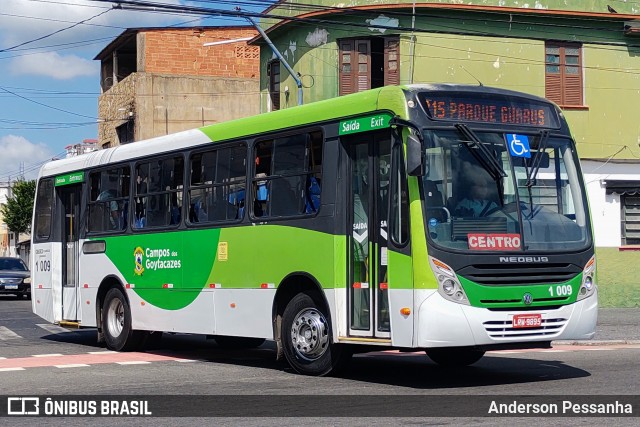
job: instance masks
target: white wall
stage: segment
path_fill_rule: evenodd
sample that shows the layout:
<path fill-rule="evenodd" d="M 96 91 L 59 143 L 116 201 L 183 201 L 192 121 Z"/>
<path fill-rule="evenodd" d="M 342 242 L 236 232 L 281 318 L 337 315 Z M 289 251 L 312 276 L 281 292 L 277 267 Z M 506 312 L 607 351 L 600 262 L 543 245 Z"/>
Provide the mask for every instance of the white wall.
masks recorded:
<path fill-rule="evenodd" d="M 621 217 L 620 196 L 616 194 L 606 194 L 606 180 L 620 180 L 637 181 L 640 188 L 640 163 L 617 163 L 582 160 L 581 163 L 591 211 L 596 247 L 619 247 L 621 243 Z"/>

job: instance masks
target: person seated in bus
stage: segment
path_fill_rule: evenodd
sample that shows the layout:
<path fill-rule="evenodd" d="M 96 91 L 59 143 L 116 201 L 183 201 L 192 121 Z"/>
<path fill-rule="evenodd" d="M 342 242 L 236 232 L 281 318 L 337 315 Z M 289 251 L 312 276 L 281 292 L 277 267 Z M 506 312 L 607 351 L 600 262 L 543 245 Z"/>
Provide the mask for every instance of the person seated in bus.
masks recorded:
<path fill-rule="evenodd" d="M 454 209 L 454 216 L 461 217 L 475 218 L 482 217 L 489 215 L 497 210 L 498 206 L 490 197 L 490 185 L 487 178 L 477 176 L 475 180 L 469 181 L 463 188 L 469 192 L 459 201 Z"/>
<path fill-rule="evenodd" d="M 147 178 L 140 170 L 136 178 L 136 187 L 135 210 L 135 228 L 142 228 L 145 226 L 146 208 L 146 197 L 142 197 L 139 195 L 147 193 Z"/>
<path fill-rule="evenodd" d="M 105 190 L 98 195 L 97 201 L 103 201 L 105 206 L 108 206 L 109 216 L 109 229 L 114 230 L 121 229 L 121 224 L 120 211 L 117 200 L 109 200 L 115 197 L 115 192 L 112 190 Z"/>
<path fill-rule="evenodd" d="M 305 192 L 306 200 L 305 213 L 315 213 L 319 209 L 320 203 L 320 198 L 321 190 L 320 185 L 317 178 L 313 176 L 310 176 L 308 182 L 307 191 Z"/>

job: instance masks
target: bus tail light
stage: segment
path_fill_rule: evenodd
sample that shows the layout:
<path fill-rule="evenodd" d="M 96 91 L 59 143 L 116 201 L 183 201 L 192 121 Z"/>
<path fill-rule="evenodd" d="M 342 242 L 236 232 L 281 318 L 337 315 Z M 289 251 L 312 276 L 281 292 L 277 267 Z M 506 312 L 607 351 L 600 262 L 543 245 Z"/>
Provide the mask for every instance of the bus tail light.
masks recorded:
<path fill-rule="evenodd" d="M 469 305 L 468 299 L 453 269 L 441 261 L 433 257 L 429 257 L 430 266 L 437 279 L 438 285 L 438 290 L 439 294 L 449 301 Z"/>
<path fill-rule="evenodd" d="M 590 296 L 594 293 L 596 286 L 596 268 L 595 255 L 591 257 L 591 258 L 584 267 L 581 286 L 577 297 L 577 301 L 579 301 Z"/>

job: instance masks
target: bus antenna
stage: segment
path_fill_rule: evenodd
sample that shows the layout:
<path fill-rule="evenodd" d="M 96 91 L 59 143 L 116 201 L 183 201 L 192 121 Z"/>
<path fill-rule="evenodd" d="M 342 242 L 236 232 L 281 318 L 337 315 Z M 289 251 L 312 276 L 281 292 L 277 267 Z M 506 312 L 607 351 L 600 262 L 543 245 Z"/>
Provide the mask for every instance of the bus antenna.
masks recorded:
<path fill-rule="evenodd" d="M 462 65 L 460 65 L 460 68 L 466 72 L 468 74 L 475 80 L 477 81 L 480 87 L 482 87 L 484 86 L 482 82 L 471 73 Z"/>

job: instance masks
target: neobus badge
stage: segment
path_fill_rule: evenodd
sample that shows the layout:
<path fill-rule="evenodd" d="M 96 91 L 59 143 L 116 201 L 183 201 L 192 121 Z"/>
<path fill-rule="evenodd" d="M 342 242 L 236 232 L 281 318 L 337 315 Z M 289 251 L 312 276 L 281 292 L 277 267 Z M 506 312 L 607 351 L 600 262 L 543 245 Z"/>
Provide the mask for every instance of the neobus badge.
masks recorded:
<path fill-rule="evenodd" d="M 467 236 L 469 249 L 476 250 L 501 250 L 505 251 L 512 250 L 519 250 L 521 246 L 521 238 L 519 234 L 495 234 L 473 233 L 469 233 Z"/>

